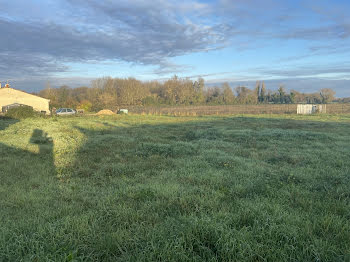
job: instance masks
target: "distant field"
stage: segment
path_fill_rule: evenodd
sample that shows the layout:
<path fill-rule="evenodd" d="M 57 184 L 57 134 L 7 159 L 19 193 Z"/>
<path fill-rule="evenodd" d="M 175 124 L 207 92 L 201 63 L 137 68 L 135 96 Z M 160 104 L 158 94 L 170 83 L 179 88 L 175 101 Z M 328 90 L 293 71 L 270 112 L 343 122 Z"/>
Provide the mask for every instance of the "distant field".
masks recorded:
<path fill-rule="evenodd" d="M 190 106 L 134 106 L 128 107 L 130 112 L 140 114 L 163 115 L 188 116 L 215 115 L 249 114 L 297 114 L 297 104 L 261 104 L 253 105 L 249 104 L 245 105 L 238 104 L 236 105 L 218 105 Z M 339 104 L 327 104 L 326 106 L 328 114 L 345 114 L 350 113 L 350 103 L 346 103 L 342 104 L 338 103 Z"/>
<path fill-rule="evenodd" d="M 272 115 L 185 117 L 121 115 L 106 117 L 82 117 L 16 120 L 0 120 L 0 261 L 266 261 L 350 261 L 350 115 L 316 115 L 312 116 Z"/>

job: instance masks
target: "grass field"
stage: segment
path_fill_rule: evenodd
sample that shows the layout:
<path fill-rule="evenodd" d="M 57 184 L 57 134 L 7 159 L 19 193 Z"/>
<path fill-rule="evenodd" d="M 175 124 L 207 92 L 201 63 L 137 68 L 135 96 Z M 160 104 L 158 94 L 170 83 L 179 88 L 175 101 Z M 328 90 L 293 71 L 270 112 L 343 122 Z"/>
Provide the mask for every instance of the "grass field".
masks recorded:
<path fill-rule="evenodd" d="M 291 115 L 190 117 L 130 116 L 82 117 L 50 119 L 0 120 L 0 261 L 265 261 L 350 261 L 350 115 L 295 116 Z"/>

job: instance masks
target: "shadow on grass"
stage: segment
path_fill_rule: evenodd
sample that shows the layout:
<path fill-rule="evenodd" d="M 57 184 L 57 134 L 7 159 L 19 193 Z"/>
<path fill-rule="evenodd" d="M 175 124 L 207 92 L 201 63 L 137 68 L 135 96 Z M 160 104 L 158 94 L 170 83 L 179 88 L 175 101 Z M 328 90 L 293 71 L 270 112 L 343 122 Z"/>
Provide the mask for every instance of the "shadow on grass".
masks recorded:
<path fill-rule="evenodd" d="M 3 130 L 4 130 L 8 127 L 19 122 L 19 120 L 4 116 L 0 116 L 0 131 Z"/>
<path fill-rule="evenodd" d="M 147 124 L 121 128 L 117 123 L 101 121 L 102 127 L 94 130 L 81 127 L 75 127 L 86 136 L 86 143 L 78 150 L 76 160 L 69 172 L 73 180 L 80 181 L 94 198 L 87 201 L 98 211 L 96 215 L 102 223 L 95 224 L 97 230 L 106 236 L 95 249 L 98 254 L 105 252 L 132 260 L 134 254 L 149 260 L 166 260 L 167 255 L 175 260 L 185 260 L 180 254 L 190 254 L 187 260 L 213 260 L 260 261 L 281 261 L 286 257 L 301 261 L 313 260 L 314 256 L 326 261 L 334 255 L 341 259 L 345 254 L 345 243 L 350 243 L 350 239 L 341 233 L 344 227 L 349 228 L 346 219 L 348 215 L 347 208 L 350 181 L 346 173 L 349 168 L 347 160 L 350 156 L 349 123 L 326 123 L 317 121 L 245 117 L 231 117 L 183 123 Z M 233 250 L 238 243 L 245 243 L 254 250 L 249 256 L 249 249 Z M 315 245 L 315 251 L 304 251 L 303 246 Z M 324 227 L 328 220 L 334 220 L 334 227 Z M 126 231 L 120 227 L 114 228 L 118 225 L 130 225 Z M 120 244 L 127 252 L 119 251 Z M 112 235 L 114 229 L 120 236 Z M 320 242 L 329 243 L 325 247 Z M 87 211 L 80 209 L 82 215 Z"/>
<path fill-rule="evenodd" d="M 28 191 L 32 187 L 36 187 L 40 180 L 45 181 L 46 177 L 56 177 L 56 172 L 54 162 L 53 150 L 54 146 L 53 140 L 42 130 L 38 129 L 34 129 L 28 142 L 30 144 L 38 146 L 38 150 L 28 150 L 0 143 L 0 169 L 2 185 L 13 186 L 24 191 Z M 0 117 L 0 131 L 5 130 L 11 126 L 21 121 L 20 120 L 6 117 Z M 35 181 L 32 185 L 30 181 Z"/>
<path fill-rule="evenodd" d="M 144 124 L 131 127 L 122 127 L 101 121 L 103 127 L 98 131 L 76 126 L 75 128 L 85 135 L 86 141 L 77 152 L 77 157 L 73 173 L 82 175 L 85 173 L 90 175 L 96 171 L 95 167 L 100 165 L 108 169 L 108 163 L 117 166 L 121 163 L 128 163 L 132 166 L 128 173 L 137 169 L 138 163 L 146 161 L 147 166 L 160 166 L 164 167 L 168 165 L 156 163 L 164 159 L 193 157 L 199 154 L 203 143 L 207 148 L 205 150 L 215 149 L 221 145 L 226 148 L 230 144 L 241 149 L 233 153 L 239 156 L 247 158 L 254 158 L 253 154 L 262 149 L 269 149 L 275 152 L 266 152 L 273 155 L 268 161 L 276 165 L 286 162 L 293 164 L 293 159 L 284 160 L 289 148 L 304 150 L 309 146 L 310 148 L 319 146 L 318 142 L 333 147 L 335 141 L 338 137 L 347 135 L 350 128 L 350 123 L 338 123 L 303 120 L 245 117 L 229 117 L 216 120 L 203 120 L 192 122 L 157 124 Z M 225 151 L 230 155 L 229 148 Z M 173 161 L 163 161 L 169 163 Z M 213 147 L 209 148 L 211 143 Z"/>

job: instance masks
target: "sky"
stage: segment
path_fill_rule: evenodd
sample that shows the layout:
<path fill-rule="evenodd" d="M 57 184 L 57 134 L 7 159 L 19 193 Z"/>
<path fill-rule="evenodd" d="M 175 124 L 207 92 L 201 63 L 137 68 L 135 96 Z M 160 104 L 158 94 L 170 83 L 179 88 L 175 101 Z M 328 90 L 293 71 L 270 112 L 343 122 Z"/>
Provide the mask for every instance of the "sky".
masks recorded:
<path fill-rule="evenodd" d="M 45 88 L 48 82 L 55 87 L 66 85 L 76 87 L 84 85 L 89 86 L 92 79 L 105 76 L 125 78 L 132 77 L 142 80 L 165 80 L 175 75 L 195 79 L 202 76 L 211 85 L 229 82 L 233 88 L 238 85 L 254 87 L 257 80 L 265 82 L 268 89 L 276 89 L 283 84 L 286 89 L 307 92 L 314 92 L 322 88 L 333 88 L 339 97 L 350 96 L 350 11 L 350 0 L 131 0 L 0 0 L 0 81 L 4 82 L 9 79 L 12 87 L 31 92 Z"/>

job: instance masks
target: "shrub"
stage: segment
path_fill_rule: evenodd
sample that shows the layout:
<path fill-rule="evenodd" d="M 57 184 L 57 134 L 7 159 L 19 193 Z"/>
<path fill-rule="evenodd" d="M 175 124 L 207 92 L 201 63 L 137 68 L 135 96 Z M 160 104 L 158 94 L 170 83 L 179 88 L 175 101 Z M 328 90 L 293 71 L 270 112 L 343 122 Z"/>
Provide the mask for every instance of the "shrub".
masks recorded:
<path fill-rule="evenodd" d="M 34 111 L 32 107 L 26 106 L 18 106 L 20 107 L 15 107 L 8 110 L 5 115 L 7 117 L 15 119 L 21 119 L 30 118 L 34 117 L 38 115 L 38 113 Z"/>

